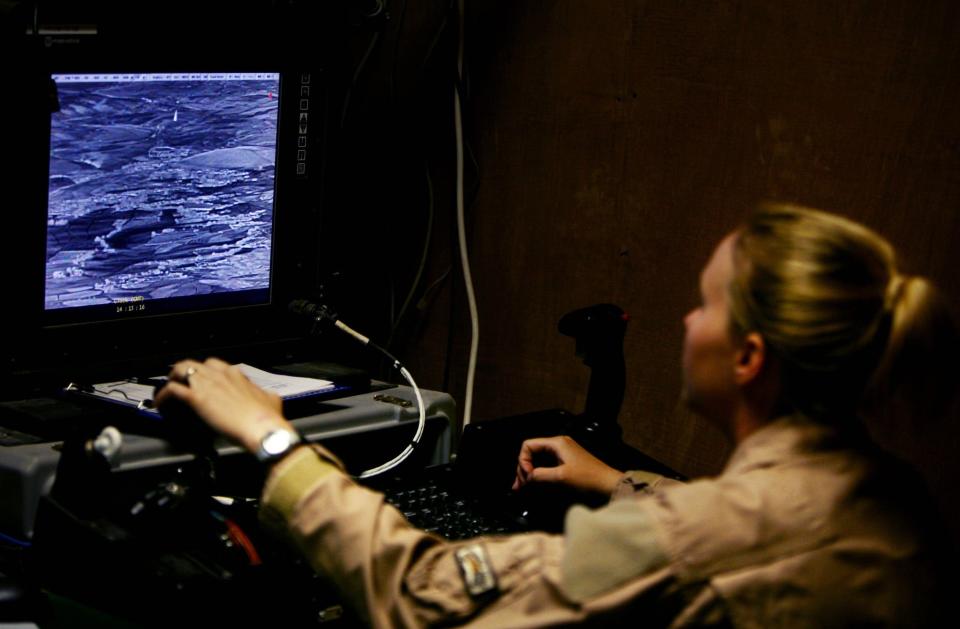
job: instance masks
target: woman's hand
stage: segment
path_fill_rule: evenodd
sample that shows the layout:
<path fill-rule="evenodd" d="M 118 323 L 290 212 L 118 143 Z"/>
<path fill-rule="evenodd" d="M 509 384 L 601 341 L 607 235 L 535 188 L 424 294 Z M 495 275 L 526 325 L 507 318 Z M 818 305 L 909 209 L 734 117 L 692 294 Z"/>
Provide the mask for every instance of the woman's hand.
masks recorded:
<path fill-rule="evenodd" d="M 239 444 L 252 453 L 258 451 L 261 438 L 270 430 L 281 428 L 293 430 L 292 426 L 282 415 L 282 402 L 278 395 L 266 391 L 255 385 L 236 367 L 214 357 L 201 363 L 191 360 L 180 361 L 174 365 L 169 374 L 169 382 L 157 392 L 155 402 L 162 412 L 164 406 L 180 402 L 185 404 L 213 429 Z"/>
<path fill-rule="evenodd" d="M 582 491 L 591 492 L 609 496 L 623 474 L 599 460 L 568 436 L 560 436 L 525 440 L 521 447 L 513 489 L 516 490 L 529 483 L 560 483 Z M 535 456 L 539 461 L 544 455 L 551 456 L 555 464 L 550 466 L 535 466 L 534 461 Z"/>

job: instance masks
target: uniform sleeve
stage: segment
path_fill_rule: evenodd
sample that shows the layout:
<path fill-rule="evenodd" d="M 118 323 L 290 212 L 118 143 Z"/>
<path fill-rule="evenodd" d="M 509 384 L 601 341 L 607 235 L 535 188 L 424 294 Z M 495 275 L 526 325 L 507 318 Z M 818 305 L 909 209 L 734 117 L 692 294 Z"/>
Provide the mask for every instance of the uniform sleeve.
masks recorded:
<path fill-rule="evenodd" d="M 654 494 L 664 488 L 685 484 L 680 481 L 651 472 L 638 470 L 626 472 L 617 484 L 611 496 L 611 501 L 637 497 L 641 495 Z"/>
<path fill-rule="evenodd" d="M 268 526 L 281 529 L 297 545 L 318 572 L 330 580 L 352 608 L 374 627 L 402 627 L 457 623 L 497 626 L 532 622 L 539 624 L 574 622 L 583 619 L 586 612 L 565 593 L 561 585 L 564 538 L 542 533 L 480 538 L 454 543 L 412 527 L 398 511 L 384 501 L 384 496 L 356 484 L 341 471 L 339 463 L 321 447 L 299 448 L 273 469 L 263 491 L 261 517 Z"/>

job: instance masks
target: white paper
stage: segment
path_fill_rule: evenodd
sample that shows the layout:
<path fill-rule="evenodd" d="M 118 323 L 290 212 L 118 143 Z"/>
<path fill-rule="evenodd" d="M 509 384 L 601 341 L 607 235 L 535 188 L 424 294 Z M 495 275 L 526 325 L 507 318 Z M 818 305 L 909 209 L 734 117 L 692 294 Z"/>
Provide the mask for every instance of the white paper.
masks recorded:
<path fill-rule="evenodd" d="M 321 379 L 275 374 L 258 369 L 242 363 L 237 366 L 253 383 L 266 390 L 277 394 L 286 399 L 321 392 L 333 388 L 334 384 L 330 381 Z"/>

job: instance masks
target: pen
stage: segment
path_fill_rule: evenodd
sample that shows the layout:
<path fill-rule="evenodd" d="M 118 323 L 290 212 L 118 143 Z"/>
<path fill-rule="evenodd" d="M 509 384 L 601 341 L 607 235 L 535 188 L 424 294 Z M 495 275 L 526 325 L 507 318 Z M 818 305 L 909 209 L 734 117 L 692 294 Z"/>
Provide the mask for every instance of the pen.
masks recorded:
<path fill-rule="evenodd" d="M 129 382 L 139 384 L 147 385 L 152 386 L 156 388 L 164 386 L 168 383 L 168 379 L 166 377 L 150 378 L 146 378 L 134 377 L 129 379 Z"/>

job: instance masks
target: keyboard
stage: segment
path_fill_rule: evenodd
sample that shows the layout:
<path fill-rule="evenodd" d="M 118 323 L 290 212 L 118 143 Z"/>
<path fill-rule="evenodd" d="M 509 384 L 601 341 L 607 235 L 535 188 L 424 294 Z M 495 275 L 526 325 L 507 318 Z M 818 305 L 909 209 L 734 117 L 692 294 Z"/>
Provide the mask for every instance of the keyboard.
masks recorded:
<path fill-rule="evenodd" d="M 504 534 L 528 530 L 521 518 L 513 516 L 505 506 L 510 504 L 508 495 L 503 501 L 475 495 L 464 488 L 452 466 L 446 465 L 430 468 L 412 476 L 391 479 L 376 488 L 385 494 L 387 502 L 396 507 L 415 526 L 451 540 L 458 540 L 484 535 Z"/>

